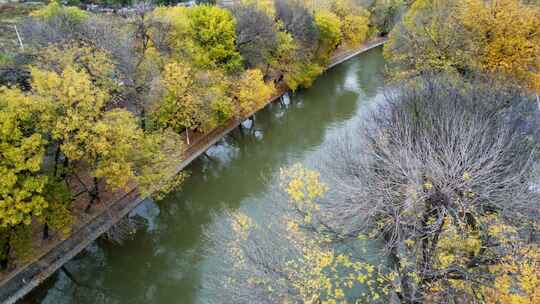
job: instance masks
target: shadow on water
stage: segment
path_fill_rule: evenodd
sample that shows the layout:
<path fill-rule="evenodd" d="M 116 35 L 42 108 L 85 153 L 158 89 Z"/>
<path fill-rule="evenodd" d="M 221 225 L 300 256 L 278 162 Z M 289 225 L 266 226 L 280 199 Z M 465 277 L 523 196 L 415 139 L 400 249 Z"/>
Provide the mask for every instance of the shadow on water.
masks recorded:
<path fill-rule="evenodd" d="M 264 176 L 275 174 L 282 167 L 295 162 L 305 160 L 308 155 L 320 150 L 329 130 L 338 131 L 361 110 L 362 104 L 374 98 L 384 85 L 382 75 L 384 63 L 380 49 L 374 49 L 328 71 L 315 82 L 312 88 L 298 91 L 291 98 L 290 103 L 273 103 L 256 115 L 254 124 L 250 130 L 236 131 L 208 151 L 208 157 L 202 156 L 189 166 L 190 176 L 181 189 L 156 204 L 149 201 L 140 211 L 152 222 L 147 227 L 136 232 L 131 239 L 119 245 L 101 241 L 93 244 L 85 255 L 65 265 L 74 277 L 86 286 L 79 286 L 61 272 L 48 281 L 46 287 L 39 288 L 28 297 L 24 303 L 131 303 L 196 303 L 204 300 L 198 299 L 197 289 L 200 284 L 201 273 L 209 270 L 201 266 L 202 258 L 201 252 L 205 245 L 202 235 L 203 228 L 211 224 L 212 212 L 219 212 L 223 206 L 233 208 L 260 203 L 267 188 Z"/>

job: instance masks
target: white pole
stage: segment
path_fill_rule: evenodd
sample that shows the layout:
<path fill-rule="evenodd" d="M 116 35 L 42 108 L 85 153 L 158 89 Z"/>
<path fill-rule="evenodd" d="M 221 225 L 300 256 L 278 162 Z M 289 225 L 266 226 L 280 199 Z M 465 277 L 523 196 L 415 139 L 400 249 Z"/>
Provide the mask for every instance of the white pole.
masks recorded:
<path fill-rule="evenodd" d="M 22 39 L 19 33 L 16 25 L 14 25 L 14 28 L 20 45 L 20 47 L 24 52 L 24 46 L 22 40 Z"/>
<path fill-rule="evenodd" d="M 189 129 L 186 128 L 186 134 L 187 140 L 187 144 L 190 145 L 189 134 Z"/>

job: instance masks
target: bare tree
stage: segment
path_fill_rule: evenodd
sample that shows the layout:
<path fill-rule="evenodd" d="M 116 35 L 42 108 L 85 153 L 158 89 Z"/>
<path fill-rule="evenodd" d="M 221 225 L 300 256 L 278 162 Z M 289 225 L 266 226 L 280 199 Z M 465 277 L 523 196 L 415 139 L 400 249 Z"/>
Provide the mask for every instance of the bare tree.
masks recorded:
<path fill-rule="evenodd" d="M 256 67 L 266 62 L 270 53 L 277 48 L 277 30 L 272 18 L 258 8 L 255 3 L 248 5 L 236 5 L 231 9 L 236 20 L 237 47 L 249 68 Z"/>
<path fill-rule="evenodd" d="M 478 296 L 489 296 L 486 290 L 493 288 L 498 274 L 495 270 L 511 260 L 525 263 L 527 248 L 538 248 L 537 231 L 540 195 L 537 189 L 538 147 L 540 114 L 533 98 L 512 86 L 502 86 L 500 82 L 483 78 L 467 82 L 431 75 L 422 80 L 404 85 L 388 93 L 386 100 L 355 132 L 336 141 L 327 151 L 327 158 L 321 165 L 321 170 L 328 179 L 330 191 L 309 213 L 302 205 L 286 205 L 287 197 L 278 197 L 272 207 L 288 217 L 310 218 L 300 222 L 301 238 L 292 236 L 285 223 L 278 220 L 281 216 L 267 215 L 255 225 L 258 229 L 243 229 L 249 221 L 236 213 L 218 221 L 219 227 L 210 234 L 222 261 L 222 271 L 230 274 L 226 280 L 218 275 L 208 281 L 208 290 L 235 303 L 275 303 L 277 299 L 294 303 L 306 301 L 304 287 L 314 285 L 312 280 L 298 282 L 298 278 L 305 279 L 317 265 L 305 258 L 305 253 L 313 251 L 309 244 L 316 243 L 318 251 L 335 254 L 331 261 L 346 260 L 337 267 L 331 263 L 323 272 L 325 281 L 334 267 L 340 269 L 337 276 L 331 277 L 334 285 L 342 286 L 334 281 L 349 277 L 350 270 L 344 267 L 350 264 L 355 278 L 365 274 L 359 270 L 369 255 L 358 246 L 358 238 L 362 237 L 381 245 L 379 255 L 384 258 L 367 271 L 377 274 L 381 280 L 375 280 L 384 297 L 373 288 L 370 302 L 422 303 L 426 301 L 441 303 L 474 303 Z M 329 296 L 326 288 L 320 288 L 308 302 L 317 303 Z M 345 300 L 353 302 L 361 298 L 354 292 L 359 280 L 350 285 Z M 302 185 L 309 189 L 306 178 L 299 183 L 287 184 L 285 188 L 291 195 L 291 187 Z M 293 269 L 300 275 L 291 275 L 291 265 L 301 265 Z"/>
<path fill-rule="evenodd" d="M 118 80 L 122 85 L 122 91 L 117 93 L 122 106 L 126 107 L 140 117 L 142 126 L 146 128 L 146 109 L 152 100 L 152 89 L 160 73 L 159 66 L 149 60 L 148 52 L 152 47 L 165 54 L 171 53 L 165 40 L 170 29 L 170 25 L 155 19 L 152 15 L 154 7 L 151 1 L 136 2 L 132 7 L 121 12 L 121 16 L 93 16 L 86 20 L 83 36 L 86 42 L 100 49 L 106 50 L 111 56 L 117 69 Z"/>
<path fill-rule="evenodd" d="M 43 47 L 53 44 L 62 43 L 75 40 L 80 38 L 80 33 L 82 33 L 84 29 L 84 25 L 82 20 L 73 16 L 66 11 L 62 10 L 53 16 L 48 16 L 47 18 L 35 17 L 27 17 L 21 25 L 21 35 L 25 37 L 26 43 L 30 43 L 32 46 Z"/>
<path fill-rule="evenodd" d="M 485 270 L 485 266 L 497 264 L 506 253 L 500 243 L 487 231 L 495 223 L 487 223 L 487 217 L 496 215 L 500 221 L 519 230 L 530 228 L 525 224 L 538 222 L 538 193 L 532 190 L 534 166 L 537 162 L 539 114 L 531 98 L 514 87 L 502 88 L 497 81 L 475 81 L 468 83 L 432 76 L 420 82 L 403 88 L 388 97 L 388 102 L 371 118 L 368 126 L 360 132 L 355 143 L 343 143 L 340 149 L 333 150 L 332 159 L 341 160 L 330 162 L 328 173 L 332 173 L 339 199 L 328 205 L 335 215 L 334 224 L 343 234 L 352 236 L 361 231 L 375 233 L 386 245 L 386 253 L 398 271 L 401 290 L 397 295 L 404 303 L 419 303 L 425 300 L 431 286 L 450 280 L 460 280 L 477 287 L 488 284 L 490 276 Z M 474 234 L 480 249 L 461 256 L 459 260 L 444 267 L 436 262 L 442 253 L 442 238 L 449 238 L 450 230 L 459 232 L 465 241 Z M 444 302 L 456 296 L 456 291 L 449 285 L 443 290 L 430 296 Z"/>
<path fill-rule="evenodd" d="M 275 4 L 276 6 L 276 17 L 283 22 L 285 31 L 289 32 L 301 45 L 305 55 L 309 55 L 316 47 L 318 45 L 319 33 L 313 16 L 301 1 L 295 0 L 291 1 L 287 0 L 276 0 Z"/>

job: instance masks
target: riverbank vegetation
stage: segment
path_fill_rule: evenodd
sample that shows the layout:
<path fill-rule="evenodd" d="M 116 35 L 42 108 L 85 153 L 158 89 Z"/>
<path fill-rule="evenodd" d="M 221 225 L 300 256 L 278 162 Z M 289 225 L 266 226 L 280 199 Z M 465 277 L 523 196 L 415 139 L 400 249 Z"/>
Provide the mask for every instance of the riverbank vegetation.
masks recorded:
<path fill-rule="evenodd" d="M 215 218 L 216 226 L 206 232 L 214 244 L 208 254 L 219 257 L 222 262 L 214 273 L 204 279 L 204 291 L 218 303 L 391 303 L 538 303 L 540 299 L 540 222 L 539 161 L 540 119 L 538 78 L 540 74 L 540 8 L 535 1 L 507 0 L 484 0 L 434 1 L 415 0 L 399 22 L 391 31 L 383 52 L 389 63 L 389 77 L 394 84 L 377 109 L 350 134 L 335 140 L 315 171 L 299 164 L 283 169 L 273 191 L 275 196 L 264 209 L 268 214 L 262 218 L 231 209 L 225 218 Z M 320 24 L 334 24 L 329 16 L 319 15 Z"/>
<path fill-rule="evenodd" d="M 10 270 L 41 253 L 37 248 L 68 236 L 74 225 L 82 224 L 99 210 L 104 210 L 117 194 L 135 188 L 144 196 L 182 183 L 183 174 L 177 175 L 174 164 L 179 163 L 192 140 L 234 119 L 245 119 L 266 104 L 271 97 L 284 90 L 308 87 L 330 61 L 333 54 L 358 47 L 367 40 L 387 31 L 400 12 L 401 1 L 376 1 L 371 5 L 362 6 L 355 1 L 302 1 L 298 0 L 254 1 L 245 0 L 229 8 L 206 5 L 164 7 L 142 2 L 110 14 L 96 14 L 54 1 L 32 9 L 28 16 L 18 19 L 15 40 L 7 39 L 15 47 L 3 48 L 0 65 L 0 263 L 3 270 Z"/>

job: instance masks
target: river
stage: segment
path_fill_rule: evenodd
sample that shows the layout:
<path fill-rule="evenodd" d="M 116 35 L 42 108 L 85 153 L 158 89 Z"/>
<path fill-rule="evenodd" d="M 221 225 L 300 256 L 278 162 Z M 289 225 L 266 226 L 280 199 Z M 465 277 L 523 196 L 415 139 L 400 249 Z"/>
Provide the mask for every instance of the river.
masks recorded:
<path fill-rule="evenodd" d="M 280 168 L 298 162 L 308 164 L 317 158 L 331 140 L 353 126 L 377 99 L 382 98 L 384 61 L 380 47 L 360 55 L 328 71 L 315 82 L 312 88 L 300 91 L 279 103 L 271 104 L 257 114 L 251 130 L 235 131 L 208 151 L 209 157 L 201 156 L 188 167 L 190 175 L 181 189 L 159 202 L 147 201 L 137 209 L 137 214 L 144 216 L 146 224 L 120 245 L 102 240 L 94 243 L 87 251 L 65 265 L 77 283 L 69 279 L 65 273 L 59 272 L 21 302 L 53 304 L 81 303 L 85 304 L 108 303 L 142 304 L 155 303 L 205 303 L 199 291 L 201 277 L 212 272 L 211 262 L 200 253 L 210 244 L 202 236 L 202 231 L 212 226 L 212 212 L 219 214 L 223 207 L 248 209 L 263 205 L 267 199 L 268 177 L 276 174 Z"/>

